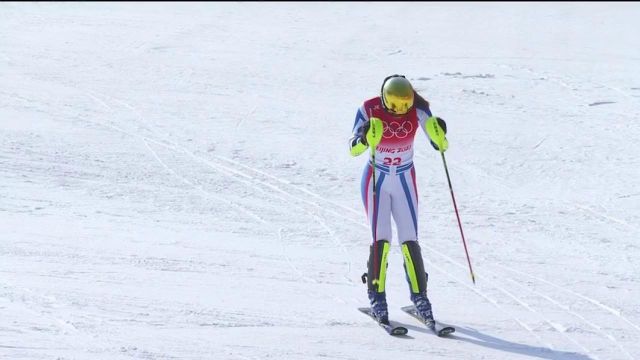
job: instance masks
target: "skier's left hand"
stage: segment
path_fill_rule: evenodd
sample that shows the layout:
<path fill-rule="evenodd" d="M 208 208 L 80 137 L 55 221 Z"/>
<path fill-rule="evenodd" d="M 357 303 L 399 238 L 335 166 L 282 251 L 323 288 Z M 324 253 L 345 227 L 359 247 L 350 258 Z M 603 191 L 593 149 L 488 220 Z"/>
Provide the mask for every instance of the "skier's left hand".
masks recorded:
<path fill-rule="evenodd" d="M 447 131 L 447 127 L 446 123 L 442 118 L 436 117 L 437 122 L 439 126 L 443 131 L 446 136 Z M 445 152 L 448 148 L 448 142 L 445 136 L 443 144 L 443 150 L 441 151 Z M 429 138 L 430 143 L 434 149 L 438 151 L 440 150 L 437 144 L 436 144 L 430 139 Z"/>
<path fill-rule="evenodd" d="M 443 130 L 446 136 L 447 130 L 447 125 L 445 121 L 441 118 L 440 117 L 436 117 L 438 124 Z"/>
<path fill-rule="evenodd" d="M 445 152 L 448 148 L 448 142 L 445 138 L 445 140 L 443 148 L 443 152 Z M 439 151 L 439 149 L 437 145 L 432 141 L 430 139 L 430 143 L 435 150 L 438 151 Z"/>

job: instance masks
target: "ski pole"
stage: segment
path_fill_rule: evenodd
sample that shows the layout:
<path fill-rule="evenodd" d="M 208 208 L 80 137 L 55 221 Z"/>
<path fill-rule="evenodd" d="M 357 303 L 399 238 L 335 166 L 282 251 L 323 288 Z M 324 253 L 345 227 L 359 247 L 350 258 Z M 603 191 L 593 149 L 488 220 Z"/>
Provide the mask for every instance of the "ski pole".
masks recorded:
<path fill-rule="evenodd" d="M 475 285 L 475 276 L 472 268 L 468 251 L 467 246 L 464 235 L 455 198 L 451 183 L 449 174 L 443 150 L 440 150 L 445 170 L 452 199 L 453 204 L 457 219 L 465 251 L 472 280 Z"/>
<path fill-rule="evenodd" d="M 378 277 L 377 258 L 377 224 L 376 203 L 377 199 L 376 166 L 375 154 L 377 145 L 381 141 L 383 130 L 383 125 L 381 119 L 373 117 L 370 117 L 370 126 L 366 136 L 370 149 L 371 157 L 372 179 L 373 187 L 372 191 L 373 197 L 373 216 L 372 220 L 373 232 L 374 266 L 374 279 L 371 279 L 373 285 L 378 286 L 379 281 Z"/>
<path fill-rule="evenodd" d="M 444 153 L 448 144 L 443 130 L 439 125 L 435 117 L 430 117 L 427 121 L 427 132 L 431 140 L 437 145 L 442 158 L 454 208 L 456 215 L 467 260 L 472 280 L 475 286 L 475 276 L 471 264 L 466 242 L 463 231 L 457 206 L 452 186 Z"/>

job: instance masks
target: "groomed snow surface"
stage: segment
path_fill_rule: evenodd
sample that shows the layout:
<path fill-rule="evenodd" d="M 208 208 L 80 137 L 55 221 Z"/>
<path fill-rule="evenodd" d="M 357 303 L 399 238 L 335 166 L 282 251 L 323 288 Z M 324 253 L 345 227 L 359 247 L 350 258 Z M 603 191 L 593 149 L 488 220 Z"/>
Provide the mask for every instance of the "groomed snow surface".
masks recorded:
<path fill-rule="evenodd" d="M 17 3 L 0 3 L 0 359 L 507 359 L 640 360 L 640 50 L 639 3 Z M 371 238 L 358 191 L 366 156 L 350 158 L 347 143 L 358 105 L 378 92 L 384 76 L 404 73 L 431 103 L 433 113 L 447 120 L 450 146 L 446 158 L 478 284 L 472 285 L 441 158 L 418 133 L 415 160 L 420 198 L 419 229 L 435 317 L 458 328 L 452 339 L 437 338 L 399 309 L 410 301 L 397 240 L 392 241 L 387 287 L 391 319 L 409 328 L 408 337 L 392 338 L 355 308 L 368 305 L 362 282 Z"/>

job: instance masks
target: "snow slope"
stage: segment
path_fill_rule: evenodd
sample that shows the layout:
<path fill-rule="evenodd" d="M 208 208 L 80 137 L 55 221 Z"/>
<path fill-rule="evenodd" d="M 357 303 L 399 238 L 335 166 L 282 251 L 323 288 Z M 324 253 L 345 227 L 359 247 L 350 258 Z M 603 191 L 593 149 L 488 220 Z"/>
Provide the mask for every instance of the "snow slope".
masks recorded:
<path fill-rule="evenodd" d="M 640 358 L 640 249 L 637 238 L 640 231 L 640 53 L 637 3 L 219 3 L 6 3 L 0 3 L 0 358 L 6 359 L 636 359 Z M 447 160 L 477 280 L 471 283 L 441 160 L 419 133 L 415 158 L 420 196 L 420 231 L 435 317 L 458 327 L 453 339 L 438 339 L 398 309 L 409 301 L 397 242 L 392 249 L 387 287 L 391 318 L 409 328 L 409 337 L 392 339 L 355 308 L 366 304 L 365 288 L 358 279 L 365 270 L 370 240 L 358 189 L 365 158 L 350 158 L 347 145 L 356 109 L 364 99 L 376 95 L 383 77 L 393 73 L 405 73 L 449 126 Z"/>

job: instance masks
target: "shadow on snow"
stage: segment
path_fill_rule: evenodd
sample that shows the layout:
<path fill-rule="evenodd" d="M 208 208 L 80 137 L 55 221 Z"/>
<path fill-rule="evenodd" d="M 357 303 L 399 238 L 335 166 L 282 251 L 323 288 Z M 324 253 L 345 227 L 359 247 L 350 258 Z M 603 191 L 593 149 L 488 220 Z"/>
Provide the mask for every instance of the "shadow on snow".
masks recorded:
<path fill-rule="evenodd" d="M 594 360 L 590 357 L 580 353 L 555 350 L 545 347 L 527 345 L 513 342 L 485 334 L 473 329 L 455 326 L 456 332 L 442 339 L 449 338 L 489 348 L 511 353 L 552 360 Z M 401 324 L 411 331 L 421 332 L 433 335 L 431 331 L 423 327 L 411 325 Z M 459 336 L 461 334 L 466 336 Z"/>

